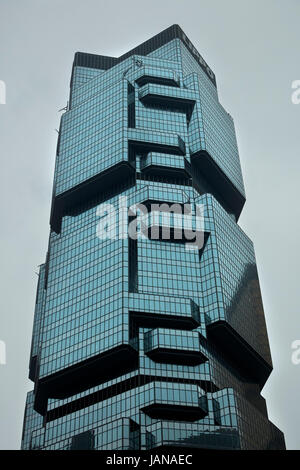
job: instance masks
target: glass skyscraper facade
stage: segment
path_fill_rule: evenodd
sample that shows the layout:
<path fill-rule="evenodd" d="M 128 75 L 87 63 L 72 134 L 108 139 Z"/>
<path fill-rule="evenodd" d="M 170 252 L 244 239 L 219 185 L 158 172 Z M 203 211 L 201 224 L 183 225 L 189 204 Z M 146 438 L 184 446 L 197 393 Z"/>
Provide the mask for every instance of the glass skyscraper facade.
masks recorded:
<path fill-rule="evenodd" d="M 237 223 L 245 201 L 245 195 L 233 120 L 219 102 L 215 75 L 178 25 L 174 25 L 118 58 L 82 53 L 75 53 L 70 88 L 70 99 L 61 120 L 57 146 L 48 250 L 45 262 L 40 268 L 35 310 L 29 373 L 35 389 L 27 395 L 21 449 L 97 449 L 102 450 L 153 449 L 166 446 L 211 449 L 285 449 L 283 433 L 269 421 L 265 401 L 260 393 L 272 370 L 272 365 L 254 253 L 253 244 Z M 196 207 L 201 207 L 203 223 L 203 243 L 189 248 L 186 239 L 176 237 L 176 216 L 163 208 L 148 226 L 157 229 L 134 237 L 127 236 L 127 226 L 138 221 L 138 210 L 126 210 L 141 204 L 146 208 L 154 204 L 190 208 L 191 233 L 195 227 Z M 112 224 L 107 238 L 99 236 L 105 208 L 116 207 L 113 219 L 119 227 L 125 216 L 126 232 L 116 234 Z M 169 228 L 169 237 L 161 236 L 165 227 Z"/>

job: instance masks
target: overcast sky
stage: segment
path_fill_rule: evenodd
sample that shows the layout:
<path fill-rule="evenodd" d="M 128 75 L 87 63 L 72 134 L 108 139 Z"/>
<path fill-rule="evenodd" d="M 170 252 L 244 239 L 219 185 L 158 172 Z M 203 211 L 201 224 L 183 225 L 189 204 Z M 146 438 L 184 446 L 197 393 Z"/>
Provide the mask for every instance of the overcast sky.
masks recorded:
<path fill-rule="evenodd" d="M 299 195 L 300 156 L 299 145 L 300 106 L 291 103 L 292 82 L 300 78 L 300 31 L 299 27 L 300 9 L 299 0 L 95 0 L 0 0 L 0 79 L 7 83 L 6 105 L 0 104 L 1 210 L 0 248 L 1 252 L 0 340 L 5 341 L 7 350 L 7 365 L 0 365 L 1 398 L 0 405 L 0 449 L 20 449 L 25 394 L 33 387 L 27 376 L 37 278 L 37 266 L 44 262 L 47 245 L 53 172 L 60 110 L 66 104 L 73 58 L 76 51 L 116 56 L 120 55 L 174 23 L 178 23 L 216 74 L 220 100 L 225 108 L 234 118 L 247 196 L 247 200 L 239 224 L 254 241 L 274 369 L 262 392 L 268 403 L 269 418 L 285 433 L 287 448 L 300 449 L 299 422 L 300 366 L 291 362 L 291 343 L 300 337 L 299 294 Z"/>

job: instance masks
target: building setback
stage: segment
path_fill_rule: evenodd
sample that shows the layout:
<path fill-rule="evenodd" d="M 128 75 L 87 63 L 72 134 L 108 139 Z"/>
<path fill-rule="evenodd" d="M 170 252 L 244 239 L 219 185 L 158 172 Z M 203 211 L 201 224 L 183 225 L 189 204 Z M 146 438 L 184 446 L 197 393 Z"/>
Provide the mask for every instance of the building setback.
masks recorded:
<path fill-rule="evenodd" d="M 260 393 L 272 370 L 272 365 L 255 259 L 253 244 L 236 222 L 246 201 L 233 120 L 219 103 L 215 75 L 178 25 L 173 25 L 119 58 L 77 52 L 74 59 L 68 104 L 61 120 L 58 139 L 50 221 L 51 228 L 46 262 L 40 267 L 34 319 L 29 376 L 34 383 L 34 390 L 27 395 L 22 441 L 22 449 L 149 449 L 164 446 L 212 449 L 285 449 L 283 433 L 269 421 L 265 401 Z M 148 209 L 153 204 L 166 204 L 156 219 L 149 211 L 138 237 L 120 235 L 120 196 L 125 206 L 125 226 L 142 220 L 133 208 L 127 215 L 127 208 L 139 204 Z M 171 204 L 190 209 L 190 231 L 178 238 L 176 216 L 166 214 Z M 202 234 L 202 243 L 191 248 L 188 237 L 194 233 Z M 203 228 L 197 232 L 196 207 L 202 210 Z M 112 218 L 107 217 L 104 207 L 117 208 Z M 101 237 L 104 219 L 111 236 Z M 163 228 L 170 228 L 169 236 L 164 236 Z M 116 234 L 111 221 L 118 222 Z"/>

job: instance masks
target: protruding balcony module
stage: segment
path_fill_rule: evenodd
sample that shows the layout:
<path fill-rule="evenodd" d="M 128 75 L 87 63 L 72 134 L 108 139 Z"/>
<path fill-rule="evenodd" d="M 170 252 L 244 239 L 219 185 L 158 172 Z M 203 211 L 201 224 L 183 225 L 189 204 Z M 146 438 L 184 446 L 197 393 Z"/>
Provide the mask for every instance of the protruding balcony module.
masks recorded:
<path fill-rule="evenodd" d="M 201 347 L 199 339 L 199 333 L 195 331 L 183 331 L 179 334 L 178 330 L 166 329 L 157 328 L 146 332 L 144 338 L 145 352 L 153 361 L 164 363 L 170 363 L 192 365 L 201 364 L 209 359 L 201 352 Z"/>

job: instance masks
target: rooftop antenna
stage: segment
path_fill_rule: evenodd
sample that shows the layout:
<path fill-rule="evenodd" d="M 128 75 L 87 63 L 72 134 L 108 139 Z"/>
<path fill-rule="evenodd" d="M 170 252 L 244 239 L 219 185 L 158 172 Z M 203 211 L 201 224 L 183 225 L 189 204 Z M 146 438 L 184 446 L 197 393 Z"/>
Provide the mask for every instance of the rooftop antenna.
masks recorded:
<path fill-rule="evenodd" d="M 66 106 L 58 110 L 58 112 L 67 111 L 69 106 L 69 103 L 68 100 Z"/>

